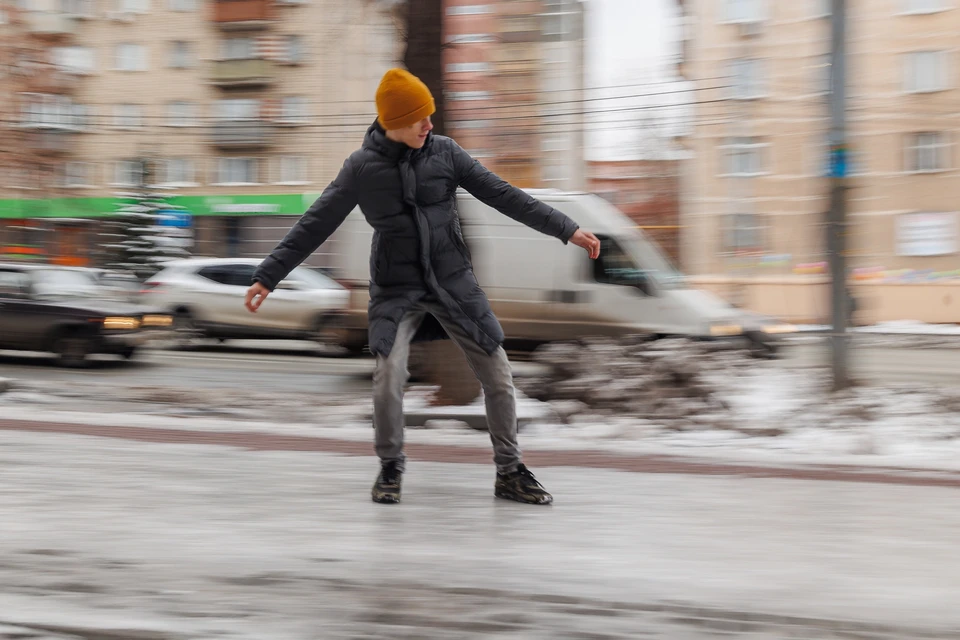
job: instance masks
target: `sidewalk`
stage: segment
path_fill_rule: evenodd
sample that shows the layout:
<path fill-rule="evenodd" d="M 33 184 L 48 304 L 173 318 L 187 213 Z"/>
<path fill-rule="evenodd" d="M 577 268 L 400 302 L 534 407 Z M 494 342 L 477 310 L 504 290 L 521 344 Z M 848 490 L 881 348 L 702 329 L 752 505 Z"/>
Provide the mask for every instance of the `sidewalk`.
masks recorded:
<path fill-rule="evenodd" d="M 786 478 L 827 481 L 960 488 L 960 471 L 872 465 L 746 463 L 727 459 L 657 454 L 617 453 L 600 450 L 543 449 L 525 447 L 525 461 L 532 467 L 573 467 L 653 474 L 677 474 L 766 478 Z M 158 444 L 209 445 L 233 447 L 253 451 L 301 452 L 324 453 L 353 456 L 373 456 L 371 431 L 316 430 L 333 436 L 303 435 L 303 431 L 286 434 L 272 430 L 256 431 L 256 424 L 244 430 L 230 430 L 235 424 L 222 421 L 206 421 L 204 426 L 198 428 L 197 421 L 180 420 L 177 428 L 144 425 L 132 426 L 115 419 L 112 424 L 0 418 L 0 431 L 79 435 Z M 430 442 L 429 435 L 408 429 L 405 450 L 411 460 L 445 463 L 491 464 L 492 456 L 488 439 L 476 437 L 470 439 L 471 446 Z M 421 434 L 428 437 L 419 442 Z M 210 429 L 211 423 L 220 428 Z"/>
<path fill-rule="evenodd" d="M 472 639 L 476 638 L 632 640 L 641 637 L 706 640 L 720 632 L 749 638 L 958 638 L 960 585 L 956 489 L 733 476 L 634 473 L 569 467 L 538 467 L 539 476 L 558 498 L 553 508 L 538 508 L 493 500 L 491 464 L 412 461 L 405 480 L 403 505 L 374 505 L 368 498 L 377 463 L 373 458 L 306 451 L 254 450 L 219 445 L 165 444 L 61 434 L 0 430 L 0 624 L 51 629 L 89 639 L 269 638 L 273 640 L 363 638 Z"/>

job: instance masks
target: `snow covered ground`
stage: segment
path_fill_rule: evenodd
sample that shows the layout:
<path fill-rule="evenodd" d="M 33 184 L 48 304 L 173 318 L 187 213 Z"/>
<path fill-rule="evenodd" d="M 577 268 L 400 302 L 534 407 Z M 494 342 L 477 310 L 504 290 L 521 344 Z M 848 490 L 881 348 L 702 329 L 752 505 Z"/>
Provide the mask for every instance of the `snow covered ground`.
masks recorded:
<path fill-rule="evenodd" d="M 853 344 L 860 347 L 909 348 L 927 349 L 934 348 L 960 348 L 960 325 L 950 324 L 929 324 L 911 320 L 904 320 L 879 323 L 875 325 L 852 327 L 849 330 Z M 832 327 L 828 325 L 797 325 L 798 332 L 788 337 L 786 341 L 796 343 L 822 340 L 825 334 L 830 332 Z"/>
<path fill-rule="evenodd" d="M 744 360 L 737 366 L 729 366 L 735 355 L 727 355 L 699 371 L 700 383 L 721 406 L 702 412 L 683 392 L 668 388 L 665 418 L 594 408 L 576 399 L 541 402 L 520 395 L 521 412 L 542 416 L 524 426 L 521 445 L 530 450 L 564 449 L 695 456 L 780 464 L 853 464 L 960 470 L 960 390 L 916 385 L 860 387 L 841 394 L 829 393 L 827 372 L 816 369 L 789 369 L 778 363 Z M 0 417 L 156 428 L 175 428 L 204 431 L 246 431 L 318 436 L 365 441 L 372 439 L 368 396 L 316 396 L 260 394 L 246 390 L 206 391 L 173 388 L 105 387 L 96 383 L 64 385 L 56 394 L 36 385 L 20 383 L 0 397 Z M 428 422 L 425 428 L 408 428 L 408 441 L 489 447 L 488 435 L 457 421 L 439 419 Z M 407 409 L 423 407 L 431 389 L 416 386 L 407 393 Z M 480 400 L 471 409 L 482 413 Z"/>

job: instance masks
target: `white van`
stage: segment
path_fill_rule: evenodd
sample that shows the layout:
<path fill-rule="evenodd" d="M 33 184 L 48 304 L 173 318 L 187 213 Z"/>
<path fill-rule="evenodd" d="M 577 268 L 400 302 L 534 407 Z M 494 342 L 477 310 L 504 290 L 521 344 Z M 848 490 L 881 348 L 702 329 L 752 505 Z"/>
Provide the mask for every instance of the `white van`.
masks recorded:
<path fill-rule="evenodd" d="M 496 211 L 462 190 L 457 195 L 462 231 L 472 256 L 475 274 L 505 332 L 508 343 L 540 343 L 601 335 L 612 336 L 641 333 L 712 338 L 747 338 L 764 352 L 773 353 L 777 336 L 793 328 L 755 318 L 707 292 L 687 287 L 683 276 L 633 222 L 607 201 L 592 194 L 530 189 L 526 192 L 570 216 L 583 228 L 596 234 L 602 241 L 600 258 L 593 262 L 583 250 L 540 233 Z M 357 208 L 335 234 L 339 280 L 353 291 L 343 343 L 349 350 L 361 350 L 366 343 L 369 263 L 372 230 Z"/>

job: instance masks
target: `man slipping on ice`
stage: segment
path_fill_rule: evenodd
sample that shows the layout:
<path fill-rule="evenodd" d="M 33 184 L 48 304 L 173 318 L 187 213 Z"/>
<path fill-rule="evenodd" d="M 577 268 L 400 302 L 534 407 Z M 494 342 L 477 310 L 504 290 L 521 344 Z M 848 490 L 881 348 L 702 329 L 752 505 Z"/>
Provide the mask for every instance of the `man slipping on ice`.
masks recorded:
<path fill-rule="evenodd" d="M 435 101 L 425 84 L 407 71 L 394 68 L 385 74 L 376 92 L 377 119 L 368 129 L 360 149 L 351 154 L 336 177 L 255 272 L 244 304 L 254 313 L 278 284 L 326 240 L 357 205 L 374 230 L 370 261 L 369 346 L 377 361 L 373 384 L 375 449 L 382 466 L 371 493 L 374 502 L 399 503 L 405 462 L 403 394 L 409 376 L 407 366 L 410 343 L 451 337 L 462 350 L 483 388 L 488 426 L 496 465 L 495 496 L 529 504 L 551 504 L 553 499 L 523 463 L 517 437 L 515 395 L 510 364 L 502 345 L 505 335 L 474 275 L 468 250 L 462 238 L 455 198 L 457 187 L 464 188 L 482 202 L 537 231 L 586 249 L 593 260 L 599 256 L 600 241 L 565 215 L 506 182 L 482 166 L 450 138 L 431 133 Z"/>

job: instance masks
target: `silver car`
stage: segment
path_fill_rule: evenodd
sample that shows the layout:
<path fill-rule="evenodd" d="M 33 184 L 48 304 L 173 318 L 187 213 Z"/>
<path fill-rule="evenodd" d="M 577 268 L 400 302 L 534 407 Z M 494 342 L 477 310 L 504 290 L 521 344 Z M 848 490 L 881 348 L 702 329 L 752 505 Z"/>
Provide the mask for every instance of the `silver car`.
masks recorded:
<path fill-rule="evenodd" d="M 174 325 L 182 339 L 210 337 L 220 339 L 306 339 L 333 345 L 338 341 L 341 319 L 348 306 L 350 292 L 331 278 L 309 268 L 298 267 L 282 282 L 255 314 L 248 312 L 244 305 L 245 294 L 252 281 L 253 274 L 260 261 L 255 259 L 197 258 L 166 262 L 162 270 L 144 282 L 141 292 L 142 302 L 170 311 L 174 317 Z"/>

